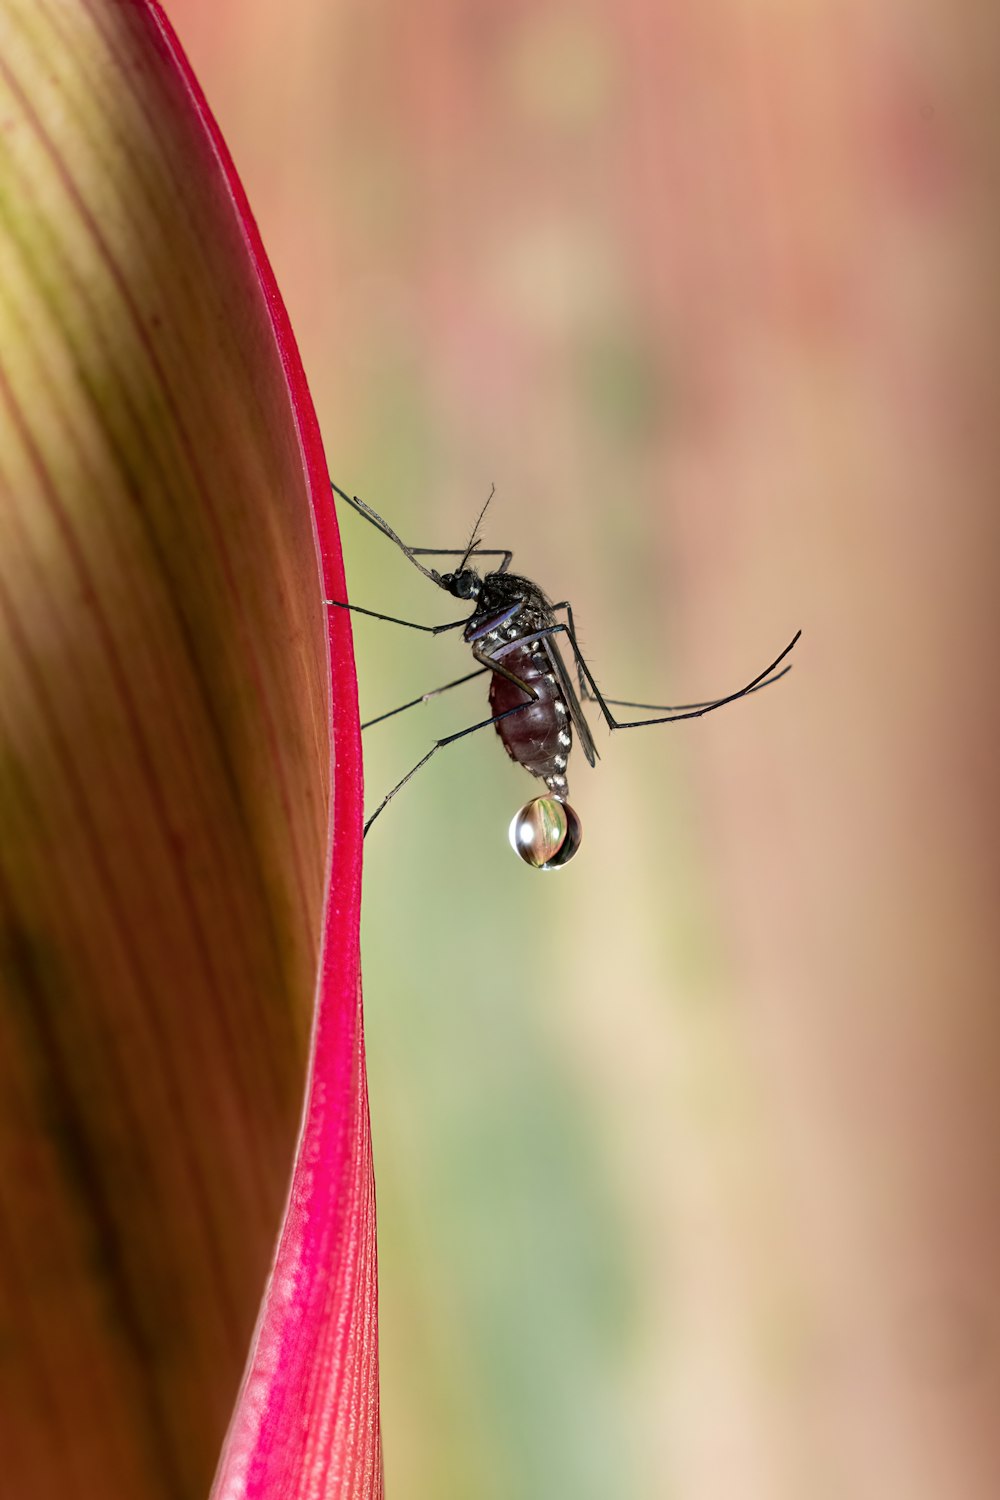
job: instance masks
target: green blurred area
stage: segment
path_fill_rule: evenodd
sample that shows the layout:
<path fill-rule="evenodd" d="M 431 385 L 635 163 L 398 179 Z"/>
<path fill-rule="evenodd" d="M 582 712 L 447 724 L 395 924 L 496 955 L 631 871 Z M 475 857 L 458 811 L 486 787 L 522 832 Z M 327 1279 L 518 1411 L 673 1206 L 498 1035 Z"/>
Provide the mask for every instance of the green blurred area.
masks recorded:
<path fill-rule="evenodd" d="M 384 1443 L 388 1493 L 411 1500 L 661 1499 L 676 1492 L 668 1425 L 676 1379 L 675 1236 L 684 1213 L 688 1285 L 714 1211 L 698 1171 L 753 1175 L 754 1093 L 706 878 L 691 768 L 706 728 L 611 736 L 593 719 L 602 759 L 591 772 L 578 751 L 570 761 L 570 797 L 585 822 L 583 851 L 565 872 L 540 877 L 518 863 L 507 846 L 507 823 L 536 785 L 509 762 L 489 729 L 443 752 L 386 811 L 366 845 L 363 945 L 369 1078 L 378 1195 Z M 716 654 L 722 681 L 680 674 L 670 626 L 693 581 L 677 572 L 661 464 L 676 415 L 672 342 L 637 273 L 636 219 L 622 218 L 620 172 L 633 90 L 611 11 L 490 7 L 327 6 L 319 0 L 203 6 L 174 0 L 170 15 L 203 81 L 249 191 L 303 350 L 335 480 L 376 507 L 412 545 L 462 546 L 492 482 L 498 486 L 484 533 L 554 597 L 572 599 L 584 648 L 606 693 L 684 701 L 732 689 L 780 646 L 762 614 Z M 356 619 L 362 717 L 373 716 L 471 669 L 463 643 Z M 340 512 L 351 600 L 427 623 L 453 617 L 452 608 L 359 516 Z M 487 715 L 484 684 L 475 682 L 371 730 L 364 741 L 369 808 L 437 738 Z M 718 1382 L 708 1363 L 695 1382 L 709 1403 Z"/>
<path fill-rule="evenodd" d="M 379 1202 L 383 1405 L 388 1482 L 411 1496 L 544 1497 L 556 1492 L 596 1500 L 619 1493 L 633 1465 L 623 1389 L 638 1341 L 635 1262 L 623 1196 L 580 1061 L 567 1051 L 562 1029 L 573 1017 L 552 1001 L 571 999 L 583 983 L 577 905 L 591 844 L 563 876 L 534 877 L 511 856 L 505 833 L 514 810 L 536 792 L 488 729 L 442 752 L 386 811 L 367 845 L 363 941 L 369 1069 Z M 382 378 L 373 379 L 360 424 L 370 435 L 352 483 L 415 544 L 463 546 L 484 496 L 482 488 L 445 506 L 432 499 L 447 461 L 447 432 L 426 410 L 421 372 L 393 376 L 391 346 Z M 355 624 L 363 717 L 374 715 L 470 670 L 467 649 L 455 635 L 437 639 L 361 619 Z M 429 624 L 461 614 L 364 523 L 347 513 L 341 522 L 353 600 Z M 431 740 L 489 715 L 484 682 L 478 680 L 366 733 L 368 806 L 422 756 Z M 560 542 L 500 478 L 487 532 L 489 544 L 516 546 L 518 567 L 536 539 L 553 556 Z M 552 506 L 553 531 L 567 530 L 562 550 L 571 558 L 582 542 Z M 591 772 L 577 755 L 574 784 L 584 801 Z M 483 479 L 497 474 L 496 451 L 481 443 Z M 613 953 L 620 935 L 611 910 L 601 946 Z M 614 994 L 592 990 L 588 1002 L 615 1006 Z"/>

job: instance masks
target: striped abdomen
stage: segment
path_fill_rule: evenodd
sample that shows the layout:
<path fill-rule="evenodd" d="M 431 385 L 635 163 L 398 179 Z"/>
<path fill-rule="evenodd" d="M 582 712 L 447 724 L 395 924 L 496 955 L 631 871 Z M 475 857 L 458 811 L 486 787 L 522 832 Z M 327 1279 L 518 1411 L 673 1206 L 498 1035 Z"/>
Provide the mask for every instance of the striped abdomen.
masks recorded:
<path fill-rule="evenodd" d="M 541 641 L 503 649 L 503 666 L 535 690 L 539 697 L 533 702 L 520 688 L 497 673 L 492 675 L 489 697 L 492 712 L 497 715 L 522 703 L 529 703 L 524 709 L 497 722 L 496 729 L 510 757 L 546 783 L 553 796 L 561 800 L 567 796 L 566 765 L 572 741 L 567 708 Z"/>

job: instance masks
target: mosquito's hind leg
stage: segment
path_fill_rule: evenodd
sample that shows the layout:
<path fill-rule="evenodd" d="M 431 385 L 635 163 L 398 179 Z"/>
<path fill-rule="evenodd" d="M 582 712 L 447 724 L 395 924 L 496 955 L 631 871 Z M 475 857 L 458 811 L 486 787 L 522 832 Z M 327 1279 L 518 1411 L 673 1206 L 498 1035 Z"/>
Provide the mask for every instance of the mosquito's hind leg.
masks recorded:
<path fill-rule="evenodd" d="M 680 705 L 667 705 L 640 703 L 629 700 L 617 700 L 606 698 L 605 702 L 612 706 L 624 707 L 647 710 L 655 712 L 676 713 L 699 709 L 707 709 L 715 706 L 720 700 L 706 700 Z M 760 691 L 778 682 L 793 669 L 790 663 L 783 668 L 752 687 L 746 689 L 742 696 L 747 696 Z M 588 693 L 588 700 L 592 696 Z"/>
<path fill-rule="evenodd" d="M 569 627 L 567 633 L 573 648 L 577 671 L 580 696 L 585 701 L 598 701 L 590 690 L 581 663 L 581 655 L 576 640 L 575 624 L 571 606 L 568 601 L 563 601 L 552 606 L 552 613 L 562 610 L 566 610 Z"/>
<path fill-rule="evenodd" d="M 577 644 L 572 609 L 568 602 L 564 601 L 553 606 L 553 612 L 566 609 L 569 628 L 567 632 L 574 651 L 574 658 L 577 668 L 581 698 L 590 702 L 602 701 L 591 691 L 581 663 L 582 655 Z M 603 697 L 603 704 L 641 709 L 667 714 L 680 713 L 690 710 L 711 708 L 718 700 L 713 699 L 676 705 L 651 704 Z M 747 694 L 759 691 L 777 682 L 793 669 L 790 663 L 781 670 L 747 690 Z"/>
<path fill-rule="evenodd" d="M 578 645 L 573 627 L 570 606 L 565 601 L 552 608 L 568 610 L 569 623 L 555 625 L 551 633 L 566 633 L 580 672 L 586 680 L 593 700 L 598 704 L 610 730 L 635 728 L 699 717 L 737 700 L 779 679 L 790 667 L 772 677 L 776 669 L 792 650 L 801 636 L 801 630 L 797 631 L 790 642 L 772 663 L 749 683 L 734 692 L 715 700 L 666 713 L 655 718 L 637 721 L 618 721 L 610 711 L 609 702 L 619 704 L 621 700 L 608 700 L 602 695 Z"/>
<path fill-rule="evenodd" d="M 364 833 L 366 837 L 372 825 L 392 799 L 431 758 L 441 749 L 480 729 L 494 725 L 501 720 L 530 706 L 531 700 L 529 700 L 437 741 L 431 748 L 386 795 L 364 825 Z"/>

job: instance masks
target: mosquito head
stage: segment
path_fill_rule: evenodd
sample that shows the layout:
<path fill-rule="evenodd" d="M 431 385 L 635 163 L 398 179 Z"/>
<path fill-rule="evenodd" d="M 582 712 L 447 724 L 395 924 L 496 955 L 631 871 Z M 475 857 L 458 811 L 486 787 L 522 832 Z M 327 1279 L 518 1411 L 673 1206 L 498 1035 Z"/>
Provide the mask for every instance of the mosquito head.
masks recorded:
<path fill-rule="evenodd" d="M 441 575 L 439 581 L 441 586 L 456 598 L 467 600 L 479 598 L 482 587 L 482 580 L 474 570 L 467 568 L 463 568 L 456 572 Z"/>

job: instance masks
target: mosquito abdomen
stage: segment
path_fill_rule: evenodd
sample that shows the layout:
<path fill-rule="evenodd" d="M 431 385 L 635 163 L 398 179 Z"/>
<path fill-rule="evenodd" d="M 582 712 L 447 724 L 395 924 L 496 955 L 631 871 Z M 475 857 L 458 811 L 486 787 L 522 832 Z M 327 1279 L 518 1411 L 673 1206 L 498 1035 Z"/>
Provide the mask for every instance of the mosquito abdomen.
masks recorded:
<path fill-rule="evenodd" d="M 533 689 L 538 696 L 535 702 L 518 686 L 496 672 L 492 676 L 489 697 L 492 713 L 501 714 L 526 701 L 529 705 L 519 712 L 497 720 L 496 730 L 510 757 L 546 783 L 554 797 L 564 801 L 567 795 L 566 765 L 572 742 L 568 711 L 557 681 L 541 643 L 529 643 L 503 652 L 503 666 Z"/>

